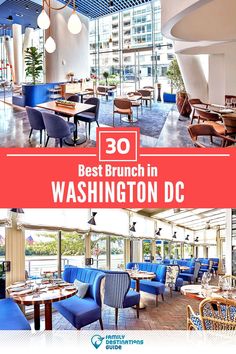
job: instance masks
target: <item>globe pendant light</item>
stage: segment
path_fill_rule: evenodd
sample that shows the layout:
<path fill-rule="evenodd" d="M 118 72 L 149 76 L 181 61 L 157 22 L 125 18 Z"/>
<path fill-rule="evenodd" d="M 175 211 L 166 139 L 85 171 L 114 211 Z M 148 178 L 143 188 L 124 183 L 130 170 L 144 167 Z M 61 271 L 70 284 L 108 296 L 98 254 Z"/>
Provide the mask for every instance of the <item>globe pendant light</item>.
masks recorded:
<path fill-rule="evenodd" d="M 40 14 L 37 19 L 37 23 L 39 27 L 40 28 L 44 30 L 48 29 L 50 26 L 50 19 L 45 10 L 44 11 L 44 8 Z"/>
<path fill-rule="evenodd" d="M 49 36 L 45 43 L 45 49 L 47 52 L 51 54 L 51 53 L 55 52 L 56 48 L 56 44 L 54 40 L 51 36 Z"/>
<path fill-rule="evenodd" d="M 80 19 L 78 15 L 74 9 L 69 19 L 68 24 L 68 30 L 73 34 L 79 34 L 81 32 L 82 28 L 82 24 Z"/>

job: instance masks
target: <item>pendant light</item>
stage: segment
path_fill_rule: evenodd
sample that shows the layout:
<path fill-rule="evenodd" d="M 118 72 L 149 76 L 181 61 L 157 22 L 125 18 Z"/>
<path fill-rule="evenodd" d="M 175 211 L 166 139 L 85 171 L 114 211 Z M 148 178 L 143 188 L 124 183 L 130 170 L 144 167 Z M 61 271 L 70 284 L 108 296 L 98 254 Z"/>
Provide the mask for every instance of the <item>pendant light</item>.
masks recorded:
<path fill-rule="evenodd" d="M 52 39 L 51 33 L 50 26 L 49 29 L 49 36 L 46 41 L 45 44 L 45 49 L 49 54 L 53 54 L 51 53 L 55 52 L 56 48 L 56 44 L 53 38 Z M 50 20 L 51 11 L 50 6 L 49 9 L 49 18 Z"/>
<path fill-rule="evenodd" d="M 82 28 L 82 24 L 80 19 L 79 16 L 76 11 L 75 0 L 74 0 L 73 5 L 73 11 L 69 19 L 68 24 L 68 30 L 73 34 L 79 34 L 81 32 Z"/>
<path fill-rule="evenodd" d="M 45 50 L 50 54 L 54 52 L 55 52 L 56 48 L 56 44 L 54 40 L 51 36 L 49 36 L 45 43 Z"/>
<path fill-rule="evenodd" d="M 50 26 L 50 19 L 44 8 L 44 0 L 43 2 L 43 7 L 42 11 L 38 17 L 37 20 L 38 27 L 44 30 L 48 29 Z"/>

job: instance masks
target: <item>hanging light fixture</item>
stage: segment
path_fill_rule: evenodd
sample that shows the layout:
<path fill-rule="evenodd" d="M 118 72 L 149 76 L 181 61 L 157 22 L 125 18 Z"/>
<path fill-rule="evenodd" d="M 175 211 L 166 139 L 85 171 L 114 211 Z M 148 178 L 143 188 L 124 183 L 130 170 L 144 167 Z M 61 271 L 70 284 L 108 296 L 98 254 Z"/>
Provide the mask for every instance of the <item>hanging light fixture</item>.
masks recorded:
<path fill-rule="evenodd" d="M 37 23 L 39 28 L 45 30 L 49 28 L 50 26 L 50 19 L 47 13 L 46 12 L 44 7 L 45 5 L 44 0 L 43 2 L 43 7 L 42 11 L 39 15 L 37 19 Z"/>
<path fill-rule="evenodd" d="M 73 2 L 73 11 L 69 19 L 68 24 L 68 30 L 73 34 L 79 34 L 81 32 L 82 28 L 82 24 L 80 19 L 76 11 L 76 9 L 75 0 Z"/>
<path fill-rule="evenodd" d="M 49 28 L 49 35 L 45 43 L 45 49 L 49 54 L 53 54 L 51 53 L 55 52 L 56 48 L 56 44 L 53 38 L 52 39 L 50 27 Z M 49 5 L 49 19 L 50 21 L 51 13 L 51 9 Z M 49 4 L 50 6 L 50 1 Z"/>
<path fill-rule="evenodd" d="M 95 226 L 96 224 L 95 217 L 97 214 L 97 212 L 92 212 L 92 214 L 91 218 L 88 222 L 88 224 L 93 225 Z"/>
<path fill-rule="evenodd" d="M 175 231 L 172 237 L 173 239 L 177 239 L 177 232 Z"/>
<path fill-rule="evenodd" d="M 189 239 L 190 235 L 188 235 L 185 237 L 185 241 L 189 241 Z"/>
<path fill-rule="evenodd" d="M 24 214 L 24 210 L 21 208 L 14 208 L 10 209 L 10 213 L 11 212 L 13 213 Z"/>
<path fill-rule="evenodd" d="M 131 232 L 136 232 L 136 230 L 135 226 L 137 223 L 138 222 L 133 222 L 129 229 Z"/>

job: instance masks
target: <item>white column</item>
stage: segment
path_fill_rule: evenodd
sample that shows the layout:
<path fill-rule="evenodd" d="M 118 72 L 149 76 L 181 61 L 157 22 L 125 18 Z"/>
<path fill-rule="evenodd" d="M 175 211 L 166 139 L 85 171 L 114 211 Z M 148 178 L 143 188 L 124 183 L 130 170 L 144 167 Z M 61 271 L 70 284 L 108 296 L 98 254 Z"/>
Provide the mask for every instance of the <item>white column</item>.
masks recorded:
<path fill-rule="evenodd" d="M 226 249 L 225 262 L 226 274 L 232 274 L 232 211 L 231 209 L 227 209 L 226 214 L 226 236 L 225 234 Z"/>
<path fill-rule="evenodd" d="M 67 81 L 67 74 L 72 71 L 75 75 L 75 78 L 80 79 L 85 79 L 90 76 L 89 53 L 89 22 L 87 18 L 81 15 L 80 16 L 82 24 L 82 29 L 80 33 L 76 35 L 70 33 L 67 26 L 69 18 L 72 12 L 72 8 L 65 8 L 64 10 L 58 11 L 51 11 L 51 18 L 50 35 L 52 36 L 56 43 L 57 48 L 55 52 L 51 54 L 46 53 L 46 82 L 60 82 Z M 51 4 L 58 7 L 60 3 L 53 0 Z M 49 35 L 49 30 L 47 30 L 45 38 L 47 39 Z"/>
<path fill-rule="evenodd" d="M 21 84 L 23 80 L 23 62 L 22 47 L 23 43 L 22 36 L 22 26 L 18 24 L 13 24 L 12 27 L 13 33 L 13 37 L 14 57 L 14 66 L 15 76 L 15 80 L 14 80 L 16 84 Z"/>
<path fill-rule="evenodd" d="M 200 56 L 193 55 L 189 55 L 177 54 L 177 58 L 182 74 L 187 92 L 191 98 L 198 98 L 204 101 L 208 101 L 208 85 L 206 77 L 204 73 L 202 65 Z"/>
<path fill-rule="evenodd" d="M 11 68 L 13 82 L 15 81 L 14 68 L 14 59 L 13 48 L 13 44 L 12 40 L 10 36 L 5 36 L 4 41 L 5 48 L 6 52 L 7 59 L 9 64 L 10 64 Z"/>
<path fill-rule="evenodd" d="M 138 240 L 134 240 L 133 243 L 133 253 L 132 258 L 133 262 L 142 262 L 142 241 Z"/>
<path fill-rule="evenodd" d="M 5 260 L 11 262 L 11 271 L 6 273 L 6 286 L 8 286 L 14 282 L 21 281 L 25 280 L 25 242 L 24 231 L 17 229 L 17 224 L 16 222 L 17 214 L 12 216 L 12 223 L 11 227 L 6 227 L 6 253 Z"/>

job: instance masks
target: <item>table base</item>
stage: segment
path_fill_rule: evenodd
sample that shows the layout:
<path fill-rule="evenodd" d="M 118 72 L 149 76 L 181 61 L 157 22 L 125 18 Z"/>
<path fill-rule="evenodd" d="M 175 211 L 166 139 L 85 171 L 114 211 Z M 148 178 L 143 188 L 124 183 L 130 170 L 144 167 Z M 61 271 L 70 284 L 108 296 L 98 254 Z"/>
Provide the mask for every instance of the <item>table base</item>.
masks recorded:
<path fill-rule="evenodd" d="M 139 307 L 140 310 L 142 310 L 146 308 L 146 306 L 142 300 L 140 300 Z M 134 308 L 135 309 L 136 309 L 136 305 L 132 307 Z"/>
<path fill-rule="evenodd" d="M 64 140 L 65 144 L 69 146 L 77 146 L 82 144 L 86 142 L 87 140 L 86 136 L 85 136 L 82 134 L 78 134 L 78 136 L 76 140 L 75 140 L 72 138 L 68 138 Z"/>
<path fill-rule="evenodd" d="M 129 123 L 135 123 L 139 120 L 138 119 L 133 117 L 134 118 L 130 119 L 127 117 L 123 117 L 120 119 L 124 122 Z"/>

